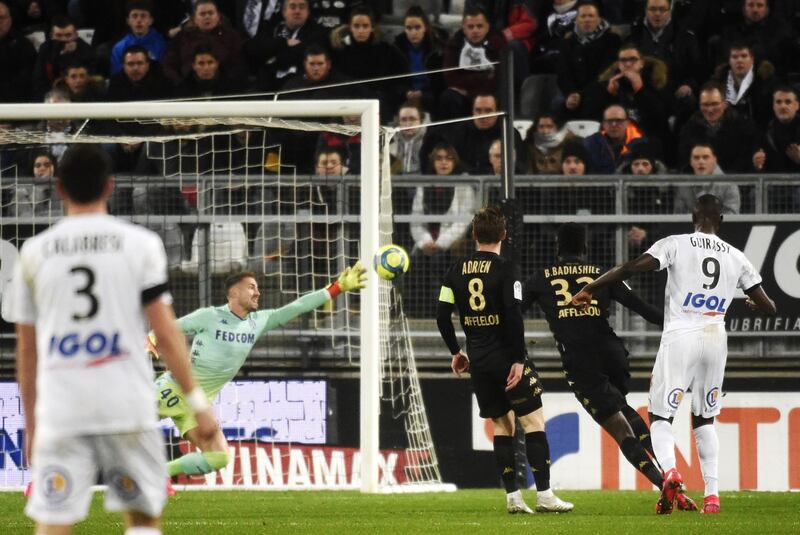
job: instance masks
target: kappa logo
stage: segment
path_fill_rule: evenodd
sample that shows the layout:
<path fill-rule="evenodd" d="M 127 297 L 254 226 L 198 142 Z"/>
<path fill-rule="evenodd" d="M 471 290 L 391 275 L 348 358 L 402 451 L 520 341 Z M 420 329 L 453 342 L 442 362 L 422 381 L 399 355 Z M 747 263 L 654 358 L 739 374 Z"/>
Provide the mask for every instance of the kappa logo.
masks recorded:
<path fill-rule="evenodd" d="M 717 406 L 718 400 L 720 393 L 719 387 L 714 387 L 706 394 L 706 402 L 709 408 L 714 408 Z"/>
<path fill-rule="evenodd" d="M 135 499 L 141 494 L 141 490 L 134 480 L 122 472 L 116 470 L 109 473 L 109 484 L 123 500 L 130 501 Z"/>
<path fill-rule="evenodd" d="M 72 485 L 71 480 L 66 470 L 58 466 L 49 466 L 44 469 L 41 476 L 43 493 L 46 500 L 51 503 L 59 503 L 64 501 L 70 494 Z"/>
<path fill-rule="evenodd" d="M 679 388 L 675 388 L 668 394 L 667 398 L 667 402 L 672 409 L 677 409 L 680 404 L 682 400 L 684 395 L 684 391 Z"/>

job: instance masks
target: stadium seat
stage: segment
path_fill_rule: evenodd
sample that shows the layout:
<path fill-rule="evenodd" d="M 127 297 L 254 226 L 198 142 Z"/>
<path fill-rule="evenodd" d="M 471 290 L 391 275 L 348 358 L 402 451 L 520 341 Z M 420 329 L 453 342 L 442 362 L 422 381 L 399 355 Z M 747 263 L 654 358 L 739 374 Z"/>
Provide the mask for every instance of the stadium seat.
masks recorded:
<path fill-rule="evenodd" d="M 596 121 L 586 120 L 573 120 L 565 123 L 565 127 L 574 134 L 583 138 L 587 137 L 599 131 L 600 127 L 600 123 Z"/>
<path fill-rule="evenodd" d="M 242 223 L 214 223 L 209 226 L 208 244 L 209 244 L 208 256 L 210 274 L 224 274 L 234 271 L 244 269 L 247 264 L 247 257 L 248 251 L 247 240 Z M 200 228 L 194 231 L 191 250 L 191 258 L 181 264 L 181 270 L 190 273 L 197 273 L 200 254 Z"/>

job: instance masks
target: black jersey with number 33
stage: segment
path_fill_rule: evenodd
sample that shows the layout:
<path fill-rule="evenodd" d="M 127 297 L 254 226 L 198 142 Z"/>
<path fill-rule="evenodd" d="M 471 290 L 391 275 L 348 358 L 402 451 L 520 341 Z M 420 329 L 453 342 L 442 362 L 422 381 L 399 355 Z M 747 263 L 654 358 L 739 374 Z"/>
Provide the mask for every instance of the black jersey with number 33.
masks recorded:
<path fill-rule="evenodd" d="M 523 362 L 526 355 L 521 307 L 522 299 L 522 286 L 512 262 L 491 252 L 479 251 L 455 263 L 445 276 L 440 293 L 437 320 L 440 331 L 452 354 L 457 353 L 460 349 L 450 317 L 454 305 L 458 309 L 461 324 L 467 339 L 466 351 L 472 367 L 476 369 L 509 365 L 514 362 Z"/>

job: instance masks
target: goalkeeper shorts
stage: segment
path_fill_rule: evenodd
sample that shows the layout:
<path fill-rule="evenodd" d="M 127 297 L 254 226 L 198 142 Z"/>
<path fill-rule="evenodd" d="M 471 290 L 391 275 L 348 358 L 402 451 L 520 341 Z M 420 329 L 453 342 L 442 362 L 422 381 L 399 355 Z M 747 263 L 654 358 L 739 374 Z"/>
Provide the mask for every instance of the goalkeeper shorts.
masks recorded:
<path fill-rule="evenodd" d="M 164 373 L 156 379 L 155 383 L 158 400 L 158 410 L 159 418 L 171 418 L 178 429 L 182 438 L 190 430 L 196 428 L 198 424 L 191 409 L 186 400 L 183 392 L 170 373 Z"/>

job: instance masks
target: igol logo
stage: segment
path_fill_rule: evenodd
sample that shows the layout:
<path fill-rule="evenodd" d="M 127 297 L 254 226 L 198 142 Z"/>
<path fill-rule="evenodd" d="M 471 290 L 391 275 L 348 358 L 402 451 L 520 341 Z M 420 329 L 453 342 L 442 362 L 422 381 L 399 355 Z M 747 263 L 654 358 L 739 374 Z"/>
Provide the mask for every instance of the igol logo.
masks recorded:
<path fill-rule="evenodd" d="M 677 409 L 681 402 L 684 394 L 683 390 L 679 388 L 675 388 L 669 393 L 667 397 L 667 401 L 670 407 L 674 409 Z"/>
<path fill-rule="evenodd" d="M 718 387 L 714 387 L 707 393 L 706 398 L 706 402 L 708 407 L 712 408 L 716 407 L 719 397 L 720 391 Z"/>
<path fill-rule="evenodd" d="M 46 499 L 52 503 L 58 503 L 63 501 L 69 496 L 71 489 L 71 482 L 66 470 L 57 466 L 51 466 L 44 469 L 41 476 L 42 484 L 42 491 Z"/>

